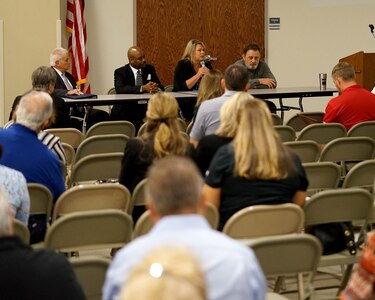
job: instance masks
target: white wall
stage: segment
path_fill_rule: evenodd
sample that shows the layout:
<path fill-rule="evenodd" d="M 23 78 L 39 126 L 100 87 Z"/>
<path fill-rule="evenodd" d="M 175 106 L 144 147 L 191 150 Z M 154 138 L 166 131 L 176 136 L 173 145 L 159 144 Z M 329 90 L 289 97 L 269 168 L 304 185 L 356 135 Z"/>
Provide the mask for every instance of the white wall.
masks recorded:
<path fill-rule="evenodd" d="M 375 23 L 375 1 L 364 0 L 268 0 L 268 17 L 281 17 L 281 30 L 268 30 L 267 52 L 269 64 L 278 81 L 279 87 L 306 86 L 318 86 L 318 73 L 322 72 L 330 74 L 333 67 L 341 58 L 359 51 L 375 52 L 375 39 L 371 34 L 368 25 Z M 323 111 L 328 99 L 311 98 L 304 101 L 305 110 L 316 110 Z M 330 77 L 327 81 L 327 87 L 334 87 Z M 296 100 L 284 101 L 295 104 Z"/>

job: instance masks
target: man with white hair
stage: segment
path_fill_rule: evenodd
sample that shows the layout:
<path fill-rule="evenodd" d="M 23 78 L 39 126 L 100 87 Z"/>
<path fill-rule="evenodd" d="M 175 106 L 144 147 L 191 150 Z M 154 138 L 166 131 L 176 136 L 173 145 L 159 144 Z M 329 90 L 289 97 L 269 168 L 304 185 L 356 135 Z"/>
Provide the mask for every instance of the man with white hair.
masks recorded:
<path fill-rule="evenodd" d="M 75 300 L 85 299 L 83 292 L 69 263 L 64 256 L 53 251 L 45 249 L 34 251 L 30 246 L 23 243 L 18 237 L 14 235 L 13 222 L 13 217 L 7 200 L 4 193 L 0 188 L 0 280 L 1 284 L 0 293 L 0 299 L 16 299 L 20 300 L 27 299 L 77 299 Z"/>
<path fill-rule="evenodd" d="M 190 250 L 198 260 L 206 279 L 208 300 L 241 300 L 245 299 L 264 300 L 267 288 L 263 273 L 252 250 L 244 246 L 220 232 L 211 229 L 207 221 L 201 214 L 205 208 L 205 201 L 202 191 L 203 181 L 197 168 L 192 161 L 182 157 L 167 157 L 157 161 L 150 169 L 148 175 L 148 183 L 146 193 L 148 207 L 152 218 L 156 224 L 148 234 L 137 239 L 127 245 L 117 253 L 107 273 L 103 293 L 103 300 L 117 299 L 120 288 L 126 283 L 130 272 L 150 251 L 159 246 L 183 246 Z"/>
<path fill-rule="evenodd" d="M 62 168 L 57 156 L 51 151 L 38 139 L 37 135 L 42 128 L 48 123 L 53 110 L 53 104 L 51 96 L 44 92 L 36 91 L 32 91 L 21 98 L 18 109 L 16 112 L 16 123 L 8 129 L 0 129 L 0 142 L 3 146 L 3 153 L 0 160 L 0 164 L 19 171 L 24 175 L 28 183 L 39 183 L 46 186 L 51 192 L 55 201 L 65 189 Z"/>

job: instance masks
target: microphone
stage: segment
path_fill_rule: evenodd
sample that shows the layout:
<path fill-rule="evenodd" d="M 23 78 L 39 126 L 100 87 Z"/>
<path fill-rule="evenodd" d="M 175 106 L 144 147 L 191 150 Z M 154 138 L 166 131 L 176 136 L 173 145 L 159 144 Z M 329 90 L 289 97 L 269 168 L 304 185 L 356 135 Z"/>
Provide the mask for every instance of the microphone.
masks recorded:
<path fill-rule="evenodd" d="M 204 61 L 207 62 L 215 61 L 218 59 L 215 57 L 211 57 L 210 55 L 206 55 L 204 58 Z"/>
<path fill-rule="evenodd" d="M 373 24 L 369 24 L 369 27 L 371 32 L 375 39 L 374 29 L 374 25 Z"/>
<path fill-rule="evenodd" d="M 201 61 L 200 62 L 201 67 L 205 67 L 205 60 L 203 60 Z"/>

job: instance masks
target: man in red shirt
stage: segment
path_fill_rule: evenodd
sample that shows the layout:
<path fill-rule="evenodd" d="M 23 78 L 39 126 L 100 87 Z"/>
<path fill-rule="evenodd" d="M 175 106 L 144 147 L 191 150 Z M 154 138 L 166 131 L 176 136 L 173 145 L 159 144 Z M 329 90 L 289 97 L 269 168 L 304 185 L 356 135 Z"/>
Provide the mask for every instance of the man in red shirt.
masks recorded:
<path fill-rule="evenodd" d="M 338 97 L 331 99 L 327 105 L 323 122 L 328 123 L 341 123 L 348 130 L 353 126 L 358 123 L 366 121 L 375 120 L 375 95 L 366 90 L 356 83 L 355 76 L 355 72 L 353 67 L 350 63 L 344 62 L 340 62 L 332 69 L 332 78 L 334 83 L 340 94 Z"/>

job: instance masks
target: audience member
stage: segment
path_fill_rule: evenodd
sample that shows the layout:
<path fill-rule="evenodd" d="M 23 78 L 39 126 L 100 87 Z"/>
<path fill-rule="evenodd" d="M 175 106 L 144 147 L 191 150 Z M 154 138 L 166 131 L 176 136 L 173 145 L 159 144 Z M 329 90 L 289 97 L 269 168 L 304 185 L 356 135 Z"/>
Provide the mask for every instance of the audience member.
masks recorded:
<path fill-rule="evenodd" d="M 154 65 L 146 64 L 145 53 L 139 46 L 133 46 L 128 49 L 127 55 L 129 63 L 124 66 L 119 68 L 114 71 L 114 84 L 117 94 L 128 94 L 151 93 L 153 94 L 164 89 L 158 77 Z M 140 126 L 144 117 L 144 109 L 136 103 L 129 103 L 127 104 L 117 104 L 113 106 L 111 113 L 111 119 L 116 120 L 128 120 L 134 123 L 137 128 Z"/>
<path fill-rule="evenodd" d="M 235 63 L 246 67 L 249 73 L 250 79 L 250 89 L 272 88 L 276 88 L 277 84 L 275 77 L 266 62 L 262 61 L 261 58 L 260 49 L 258 45 L 254 44 L 248 44 L 243 50 L 242 58 Z"/>
<path fill-rule="evenodd" d="M 24 176 L 19 172 L 10 168 L 4 166 L 0 164 L 0 190 L 2 189 L 5 193 L 5 195 L 11 207 L 14 217 L 27 225 L 28 221 L 30 202 L 27 186 L 26 180 Z M 0 143 L 0 159 L 2 155 L 2 146 Z"/>
<path fill-rule="evenodd" d="M 206 293 L 204 276 L 200 268 L 198 261 L 192 255 L 189 250 L 183 247 L 161 247 L 151 251 L 151 253 L 145 258 L 132 270 L 126 283 L 121 290 L 120 300 L 131 300 L 135 299 L 140 300 L 158 299 L 169 300 L 206 300 Z"/>
<path fill-rule="evenodd" d="M 340 62 L 332 69 L 332 78 L 334 83 L 340 94 L 340 95 L 330 100 L 326 108 L 323 122 L 328 123 L 341 123 L 348 130 L 353 126 L 361 122 L 375 120 L 375 95 L 366 90 L 356 83 L 355 75 L 355 71 L 352 65 L 346 62 Z"/>
<path fill-rule="evenodd" d="M 13 218 L 4 192 L 0 190 L 0 279 L 1 284 L 0 295 L 0 299 L 15 299 L 19 300 L 28 299 L 36 299 L 40 300 L 47 299 L 85 299 L 84 294 L 68 261 L 63 255 L 47 249 L 34 251 L 30 246 L 23 243 L 18 237 L 14 235 L 13 222 Z"/>
<path fill-rule="evenodd" d="M 32 88 L 35 90 L 40 90 L 46 92 L 50 94 L 52 98 L 54 106 L 55 117 L 54 122 L 50 124 L 50 128 L 65 128 L 71 126 L 70 117 L 70 111 L 64 100 L 54 92 L 54 88 L 56 81 L 56 75 L 54 71 L 50 68 L 45 66 L 41 66 L 34 70 L 31 77 L 32 81 Z M 11 112 L 9 118 L 11 120 L 15 110 L 22 96 L 17 96 L 13 103 Z"/>
<path fill-rule="evenodd" d="M 40 131 L 48 122 L 53 110 L 53 104 L 51 96 L 44 92 L 32 91 L 21 98 L 16 114 L 16 123 L 8 129 L 0 129 L 0 139 L 3 146 L 3 155 L 0 161 L 1 164 L 19 171 L 24 175 L 28 183 L 33 182 L 45 185 L 52 194 L 55 201 L 65 189 L 61 165 L 56 155 L 49 150 L 42 142 L 38 140 L 37 135 Z"/>
<path fill-rule="evenodd" d="M 271 115 L 265 103 L 257 99 L 249 99 L 243 106 L 236 135 L 232 143 L 222 146 L 216 153 L 210 165 L 206 179 L 205 192 L 206 199 L 217 207 L 220 213 L 219 229 L 222 230 L 225 223 L 234 213 L 245 207 L 260 204 L 278 204 L 292 202 L 302 206 L 305 200 L 308 183 L 305 173 L 299 158 L 282 143 L 273 127 Z"/>
<path fill-rule="evenodd" d="M 50 60 L 51 68 L 55 71 L 57 79 L 55 86 L 55 93 L 61 97 L 72 95 L 82 95 L 83 93 L 79 88 L 79 84 L 72 74 L 67 71 L 70 69 L 70 59 L 69 54 L 67 50 L 63 48 L 55 48 L 52 52 L 50 56 Z M 73 107 L 71 110 L 71 116 L 73 116 L 71 123 L 71 126 L 83 131 L 83 118 L 86 118 L 86 129 L 88 129 L 93 125 L 99 122 L 109 120 L 109 114 L 102 110 L 98 109 L 94 109 L 91 107 L 88 106 L 84 107 Z"/>
<path fill-rule="evenodd" d="M 212 69 L 210 62 L 205 62 L 205 54 L 206 48 L 203 42 L 197 39 L 193 39 L 188 42 L 185 48 L 184 52 L 174 71 L 174 86 L 173 91 L 178 92 L 176 91 L 198 90 L 201 79 L 208 71 L 210 69 Z"/>
<path fill-rule="evenodd" d="M 220 70 L 214 69 L 210 69 L 202 79 L 198 91 L 197 100 L 195 106 L 192 122 L 194 123 L 195 118 L 197 113 L 200 106 L 204 101 L 216 98 L 222 95 L 224 91 L 224 87 L 222 84 L 223 75 Z"/>
<path fill-rule="evenodd" d="M 258 263 L 252 251 L 248 248 L 222 234 L 212 229 L 204 217 L 198 214 L 205 210 L 205 200 L 202 194 L 202 188 L 203 182 L 198 170 L 189 159 L 181 157 L 166 157 L 155 162 L 148 172 L 148 183 L 146 193 L 146 197 L 151 216 L 156 223 L 149 233 L 137 239 L 118 251 L 107 273 L 103 293 L 103 300 L 115 299 L 120 291 L 120 287 L 127 284 L 131 270 L 154 248 L 164 246 L 164 247 L 183 246 L 190 250 L 198 260 L 206 279 L 207 291 L 207 299 L 214 300 L 264 299 L 267 288 L 264 276 Z"/>
<path fill-rule="evenodd" d="M 220 110 L 222 106 L 230 97 L 234 95 L 236 91 L 247 91 L 249 88 L 249 75 L 245 68 L 235 64 L 230 66 L 226 69 L 222 83 L 225 87 L 225 93 L 221 96 L 208 101 L 203 102 L 200 106 L 190 135 L 190 141 L 195 147 L 199 140 L 203 138 L 204 135 L 214 134 L 220 125 Z"/>
<path fill-rule="evenodd" d="M 215 134 L 204 136 L 199 142 L 196 149 L 193 153 L 194 159 L 203 176 L 204 176 L 217 150 L 222 146 L 231 142 L 235 135 L 237 130 L 239 115 L 243 108 L 244 104 L 248 102 L 251 99 L 255 99 L 249 93 L 243 92 L 238 92 L 226 102 L 225 102 L 220 111 L 220 124 L 219 128 Z"/>
<path fill-rule="evenodd" d="M 54 153 L 55 153 L 60 161 L 64 164 L 66 164 L 66 159 L 65 152 L 62 145 L 59 137 L 52 134 L 44 130 L 45 128 L 49 128 L 51 126 L 48 124 L 53 124 L 55 120 L 55 116 L 54 111 L 49 119 L 49 121 L 42 129 L 38 134 L 38 139 L 44 144 Z M 13 110 L 12 120 L 11 120 L 5 124 L 3 128 L 9 128 L 15 123 L 16 119 L 16 112 L 18 108 L 19 101 L 18 100 L 17 104 Z"/>

